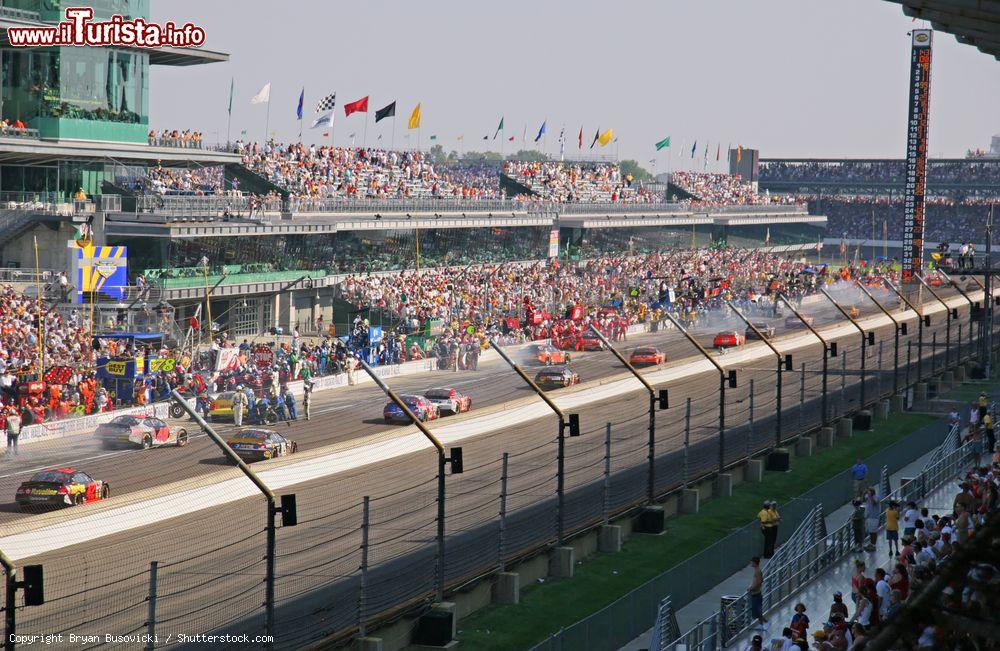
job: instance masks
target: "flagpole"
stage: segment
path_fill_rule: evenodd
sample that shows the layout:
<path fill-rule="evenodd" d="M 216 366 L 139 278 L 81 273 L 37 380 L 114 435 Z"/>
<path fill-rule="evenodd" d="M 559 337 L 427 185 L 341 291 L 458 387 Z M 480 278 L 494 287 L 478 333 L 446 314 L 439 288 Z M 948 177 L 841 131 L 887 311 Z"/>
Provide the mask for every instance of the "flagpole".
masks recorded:
<path fill-rule="evenodd" d="M 299 142 L 301 145 L 303 137 L 303 132 L 304 114 L 305 108 L 304 87 L 301 95 L 302 103 L 301 101 L 302 107 L 301 114 L 298 119 L 300 123 Z"/>
<path fill-rule="evenodd" d="M 365 121 L 363 133 L 363 148 L 366 148 L 367 139 L 367 135 L 368 115 L 367 107 L 366 106 L 365 117 Z"/>
<path fill-rule="evenodd" d="M 36 305 L 38 329 L 38 381 L 43 381 L 44 371 L 44 352 L 42 298 L 40 279 L 40 270 L 39 253 L 37 241 L 37 236 L 34 236 L 34 249 L 36 268 Z"/>
<path fill-rule="evenodd" d="M 266 144 L 268 138 L 269 124 L 270 103 L 270 99 L 268 95 L 267 109 L 266 112 L 265 132 L 264 137 L 264 143 Z"/>
<path fill-rule="evenodd" d="M 390 149 L 394 150 L 394 142 L 396 126 L 397 118 L 394 111 L 393 119 L 392 128 L 391 142 Z"/>
<path fill-rule="evenodd" d="M 234 86 L 234 78 L 231 81 L 231 88 L 228 108 L 227 129 L 227 141 L 226 145 L 228 150 L 231 140 L 231 123 L 232 109 Z"/>

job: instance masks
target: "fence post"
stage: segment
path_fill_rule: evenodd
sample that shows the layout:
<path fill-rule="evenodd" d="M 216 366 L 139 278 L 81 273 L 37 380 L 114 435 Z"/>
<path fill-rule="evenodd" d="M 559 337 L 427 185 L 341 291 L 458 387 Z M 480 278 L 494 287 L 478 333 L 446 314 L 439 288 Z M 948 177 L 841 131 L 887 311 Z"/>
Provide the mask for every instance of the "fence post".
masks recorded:
<path fill-rule="evenodd" d="M 804 434 L 803 420 L 805 397 L 805 388 L 806 364 L 804 361 L 801 365 L 800 382 L 800 392 L 799 419 L 798 435 Z"/>
<path fill-rule="evenodd" d="M 754 432 L 754 379 L 750 378 L 749 395 L 749 431 L 746 440 L 746 458 L 749 459 L 751 455 L 752 440 Z"/>
<path fill-rule="evenodd" d="M 148 642 L 145 648 L 151 650 L 155 648 L 155 634 L 157 586 L 158 561 L 151 561 L 150 565 L 149 580 L 147 627 Z"/>
<path fill-rule="evenodd" d="M 908 390 L 911 386 L 911 376 L 912 354 L 912 341 L 907 341 L 907 362 L 906 371 L 905 390 Z"/>
<path fill-rule="evenodd" d="M 689 485 L 689 452 L 691 424 L 691 404 L 692 400 L 689 396 L 686 400 L 684 437 L 683 458 L 683 484 L 686 489 Z"/>
<path fill-rule="evenodd" d="M 612 426 L 611 422 L 606 423 L 605 447 L 604 466 L 603 489 L 603 524 L 609 524 L 610 500 L 611 453 L 611 436 Z"/>
<path fill-rule="evenodd" d="M 878 367 L 877 378 L 877 385 L 878 389 L 877 393 L 880 400 L 883 395 L 883 347 L 884 341 L 880 339 L 878 343 L 877 360 Z"/>
<path fill-rule="evenodd" d="M 931 366 L 931 376 L 936 372 L 937 365 L 938 351 L 936 341 L 936 331 L 932 335 L 932 340 L 931 345 L 932 349 Z"/>
<path fill-rule="evenodd" d="M 504 452 L 502 458 L 500 493 L 499 527 L 498 544 L 499 572 L 505 572 L 505 547 L 506 525 L 506 512 L 508 473 L 508 467 L 509 453 Z"/>
<path fill-rule="evenodd" d="M 365 616 L 365 607 L 366 591 L 368 580 L 368 562 L 369 542 L 370 520 L 370 496 L 363 496 L 363 511 L 361 552 L 360 581 L 358 603 L 358 612 L 359 634 L 362 638 L 366 635 Z"/>
<path fill-rule="evenodd" d="M 962 324 L 960 323 L 958 324 L 957 349 L 957 357 L 956 366 L 962 363 Z"/>
<path fill-rule="evenodd" d="M 840 357 L 842 361 L 840 399 L 842 415 L 846 415 L 847 411 L 846 406 L 846 386 L 847 364 L 847 355 L 845 350 Z"/>

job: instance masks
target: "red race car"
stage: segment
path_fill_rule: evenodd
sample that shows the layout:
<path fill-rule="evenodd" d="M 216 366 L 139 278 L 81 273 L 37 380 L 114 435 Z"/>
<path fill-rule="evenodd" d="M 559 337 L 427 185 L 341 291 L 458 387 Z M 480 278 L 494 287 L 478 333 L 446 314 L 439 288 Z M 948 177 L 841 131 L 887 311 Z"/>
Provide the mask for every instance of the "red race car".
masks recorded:
<path fill-rule="evenodd" d="M 604 343 L 596 336 L 588 330 L 578 337 L 575 344 L 575 349 L 578 351 L 600 351 L 604 350 Z"/>
<path fill-rule="evenodd" d="M 714 339 L 713 346 L 718 349 L 726 349 L 726 348 L 742 346 L 746 343 L 746 336 L 736 331 L 725 331 L 717 334 Z"/>
<path fill-rule="evenodd" d="M 633 366 L 646 366 L 663 364 L 666 361 L 665 354 L 655 347 L 646 346 L 636 348 L 631 354 L 629 361 Z"/>
<path fill-rule="evenodd" d="M 47 469 L 37 473 L 29 480 L 21 484 L 17 490 L 15 499 L 21 510 L 27 510 L 35 506 L 66 506 L 81 505 L 88 502 L 106 499 L 110 496 L 110 486 L 105 482 L 93 479 L 85 473 L 71 468 Z"/>
<path fill-rule="evenodd" d="M 453 415 L 471 410 L 471 397 L 462 393 L 453 387 L 444 387 L 442 388 L 433 388 L 426 391 L 424 395 L 430 402 L 437 406 L 438 410 L 441 415 L 449 414 Z"/>
<path fill-rule="evenodd" d="M 159 418 L 126 415 L 122 415 L 115 418 L 109 422 L 98 426 L 95 432 L 95 436 L 105 449 L 121 447 L 139 447 L 146 449 L 168 445 L 183 446 L 188 443 L 188 435 L 184 427 L 172 428 Z"/>
<path fill-rule="evenodd" d="M 559 364 L 564 364 L 570 362 L 570 356 L 569 354 L 550 345 L 544 345 L 540 344 L 533 347 L 533 354 L 538 363 L 546 365 Z"/>

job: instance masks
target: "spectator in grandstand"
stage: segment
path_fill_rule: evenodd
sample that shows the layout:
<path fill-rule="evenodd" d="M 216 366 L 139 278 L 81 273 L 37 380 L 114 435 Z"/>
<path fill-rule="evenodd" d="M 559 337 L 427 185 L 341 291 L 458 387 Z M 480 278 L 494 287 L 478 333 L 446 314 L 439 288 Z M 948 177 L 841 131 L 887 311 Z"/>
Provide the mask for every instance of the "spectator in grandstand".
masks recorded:
<path fill-rule="evenodd" d="M 750 566 L 752 570 L 752 577 L 751 582 L 747 589 L 750 603 L 750 615 L 755 625 L 755 630 L 766 631 L 767 620 L 763 612 L 763 597 L 762 593 L 763 581 L 763 575 L 760 566 L 760 557 L 755 556 L 750 559 Z"/>

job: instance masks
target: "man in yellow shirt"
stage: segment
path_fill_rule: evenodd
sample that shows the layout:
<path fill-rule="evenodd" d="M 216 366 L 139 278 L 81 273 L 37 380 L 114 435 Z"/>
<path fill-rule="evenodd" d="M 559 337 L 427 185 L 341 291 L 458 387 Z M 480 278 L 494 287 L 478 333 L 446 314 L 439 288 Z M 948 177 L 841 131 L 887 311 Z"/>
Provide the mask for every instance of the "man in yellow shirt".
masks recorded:
<path fill-rule="evenodd" d="M 780 518 L 775 509 L 772 509 L 772 501 L 765 501 L 762 508 L 757 517 L 761 524 L 761 529 L 764 541 L 763 558 L 770 558 L 774 555 Z"/>
<path fill-rule="evenodd" d="M 899 520 L 900 512 L 898 503 L 894 501 L 889 504 L 885 514 L 886 520 L 885 527 L 886 537 L 889 548 L 890 559 L 899 554 Z"/>

